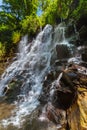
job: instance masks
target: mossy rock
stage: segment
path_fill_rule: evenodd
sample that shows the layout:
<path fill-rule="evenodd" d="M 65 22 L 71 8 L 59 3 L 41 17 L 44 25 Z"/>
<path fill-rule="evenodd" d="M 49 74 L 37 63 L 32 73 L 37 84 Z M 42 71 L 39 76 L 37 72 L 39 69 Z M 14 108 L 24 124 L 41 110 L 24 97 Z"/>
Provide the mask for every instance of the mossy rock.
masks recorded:
<path fill-rule="evenodd" d="M 15 101 L 16 99 L 17 101 L 17 97 L 20 93 L 20 89 L 22 84 L 22 82 L 18 81 L 15 81 L 11 82 L 8 86 L 9 88 L 6 94 L 5 99 L 7 102 L 11 102 L 10 103 Z"/>

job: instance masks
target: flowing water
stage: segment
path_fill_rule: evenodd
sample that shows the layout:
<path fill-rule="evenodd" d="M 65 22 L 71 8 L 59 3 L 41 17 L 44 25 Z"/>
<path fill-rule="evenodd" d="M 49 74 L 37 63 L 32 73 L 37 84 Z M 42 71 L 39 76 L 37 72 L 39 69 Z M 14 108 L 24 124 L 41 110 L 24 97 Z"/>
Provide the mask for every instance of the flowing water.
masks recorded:
<path fill-rule="evenodd" d="M 12 111 L 12 116 L 8 118 L 4 119 L 1 120 L 0 123 L 1 124 L 6 127 L 10 124 L 17 126 L 20 126 L 24 120 L 25 119 L 24 117 L 30 114 L 39 104 L 38 98 L 41 92 L 42 88 L 42 84 L 45 77 L 48 72 L 50 71 L 51 67 L 51 61 L 52 59 L 54 63 L 57 58 L 56 47 L 56 45 L 61 44 L 65 44 L 69 46 L 69 44 L 67 40 L 65 38 L 65 25 L 61 24 L 59 26 L 54 29 L 53 28 L 51 25 L 46 25 L 46 26 L 37 36 L 31 43 L 28 43 L 28 36 L 24 36 L 20 42 L 19 45 L 19 51 L 17 54 L 16 60 L 6 69 L 4 73 L 1 77 L 0 82 L 0 97 L 1 97 L 5 96 L 4 91 L 5 87 L 8 87 L 10 82 L 15 79 L 21 82 L 21 88 L 20 93 L 17 97 L 18 100 L 17 100 L 12 103 L 16 106 L 15 107 Z"/>

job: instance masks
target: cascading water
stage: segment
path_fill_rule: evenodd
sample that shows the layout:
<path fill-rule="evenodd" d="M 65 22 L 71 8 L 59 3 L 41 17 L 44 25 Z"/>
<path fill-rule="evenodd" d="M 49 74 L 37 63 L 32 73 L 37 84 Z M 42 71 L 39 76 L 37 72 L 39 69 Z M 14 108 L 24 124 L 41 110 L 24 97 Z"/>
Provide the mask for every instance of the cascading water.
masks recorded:
<path fill-rule="evenodd" d="M 67 42 L 64 35 L 65 25 L 63 28 L 63 25 L 59 25 L 53 32 L 53 29 L 51 25 L 48 25 L 38 34 L 37 38 L 30 43 L 28 45 L 28 37 L 26 36 L 21 39 L 19 46 L 19 52 L 17 55 L 17 60 L 15 61 L 9 66 L 1 77 L 0 84 L 0 96 L 4 96 L 3 93 L 5 87 L 10 85 L 8 84 L 14 79 L 18 80 L 23 83 L 22 84 L 21 87 L 21 91 L 19 95 L 18 96 L 18 101 L 15 102 L 16 106 L 16 107 L 15 111 L 12 112 L 17 114 L 13 114 L 14 116 L 5 120 L 2 120 L 1 123 L 3 123 L 5 125 L 12 123 L 15 125 L 19 125 L 20 122 L 22 122 L 22 118 L 27 115 L 31 113 L 39 104 L 38 98 L 41 92 L 42 88 L 42 82 L 44 78 L 48 72 L 51 68 L 51 64 L 52 56 L 55 55 L 55 57 L 57 56 L 55 52 L 56 45 L 61 44 L 67 44 L 68 46 L 68 40 Z M 19 76 L 19 80 L 18 78 Z M 55 53 L 52 53 L 53 52 Z"/>

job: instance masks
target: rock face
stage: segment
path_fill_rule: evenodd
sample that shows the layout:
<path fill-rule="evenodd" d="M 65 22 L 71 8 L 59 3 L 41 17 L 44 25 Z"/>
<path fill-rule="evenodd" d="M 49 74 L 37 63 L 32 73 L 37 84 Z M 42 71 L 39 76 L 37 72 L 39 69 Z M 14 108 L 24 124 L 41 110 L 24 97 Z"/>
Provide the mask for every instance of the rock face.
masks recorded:
<path fill-rule="evenodd" d="M 77 89 L 76 88 L 77 97 L 75 102 L 73 102 L 73 103 L 67 110 L 67 118 L 70 130 L 87 130 L 87 75 L 77 72 L 78 75 L 76 76 L 79 78 L 75 78 L 75 76 L 72 81 L 73 81 L 74 84 Z M 77 69 L 80 67 L 82 66 L 78 66 Z M 81 67 L 80 69 L 82 69 Z"/>
<path fill-rule="evenodd" d="M 84 25 L 80 28 L 79 33 L 81 40 L 85 40 L 86 42 L 87 38 L 87 34 L 86 36 L 87 32 L 87 27 Z"/>
<path fill-rule="evenodd" d="M 69 53 L 71 53 L 68 46 L 66 45 L 57 45 L 56 48 L 57 54 L 57 58 L 60 59 L 69 58 L 71 54 Z"/>
<path fill-rule="evenodd" d="M 82 128 L 87 129 L 87 89 L 81 88 L 80 90 L 78 87 L 78 89 L 80 92 L 80 94 L 78 94 L 78 98 L 77 103 L 79 107 L 80 113 L 80 123 Z"/>
<path fill-rule="evenodd" d="M 9 103 L 13 103 L 14 101 L 18 99 L 18 95 L 20 94 L 21 89 L 22 81 L 18 80 L 16 78 L 10 82 L 9 85 L 4 88 L 3 94 L 5 94 L 5 99 L 4 100 Z"/>
<path fill-rule="evenodd" d="M 87 62 L 87 52 L 84 52 L 82 55 L 82 60 Z"/>
<path fill-rule="evenodd" d="M 87 89 L 83 88 L 78 88 L 78 96 L 77 100 L 68 111 L 68 119 L 69 125 L 71 129 L 72 130 L 87 130 Z"/>
<path fill-rule="evenodd" d="M 80 39 L 80 45 L 87 45 L 87 17 L 86 16 L 82 16 L 77 22 L 76 26 L 79 33 Z"/>
<path fill-rule="evenodd" d="M 78 51 L 81 56 L 82 60 L 85 62 L 87 62 L 87 46 L 86 45 L 78 47 Z"/>
<path fill-rule="evenodd" d="M 50 91 L 48 95 L 48 96 L 51 96 L 51 98 L 49 98 L 50 103 L 48 102 L 46 106 L 45 112 L 46 116 L 49 120 L 53 122 L 57 125 L 59 126 L 58 129 L 59 130 L 87 130 L 87 70 L 86 68 L 81 66 L 74 63 L 75 64 L 72 64 L 68 65 L 68 68 L 62 71 L 58 77 L 56 78 L 55 82 L 51 83 L 52 85 L 49 86 L 49 92 L 52 88 L 53 89 L 53 93 L 50 95 Z M 50 79 L 49 76 L 47 80 Z M 54 81 L 55 78 L 51 80 Z M 48 84 L 44 84 L 46 85 Z M 48 86 L 44 86 L 46 87 Z M 45 93 L 44 94 L 45 96 Z"/>

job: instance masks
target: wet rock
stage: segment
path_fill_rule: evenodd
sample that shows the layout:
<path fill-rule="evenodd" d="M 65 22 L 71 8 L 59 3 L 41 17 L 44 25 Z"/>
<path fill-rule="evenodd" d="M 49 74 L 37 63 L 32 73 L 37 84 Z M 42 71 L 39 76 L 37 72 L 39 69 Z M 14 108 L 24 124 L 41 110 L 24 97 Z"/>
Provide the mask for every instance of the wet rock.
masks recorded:
<path fill-rule="evenodd" d="M 69 47 L 66 45 L 57 45 L 56 48 L 58 60 L 59 59 L 69 58 L 71 55 L 71 53 Z"/>
<path fill-rule="evenodd" d="M 11 60 L 14 61 L 18 60 L 17 59 L 17 57 L 15 57 Z"/>
<path fill-rule="evenodd" d="M 24 116 L 24 121 L 21 123 L 24 123 L 19 126 L 21 127 L 15 126 L 12 124 L 7 125 L 9 126 L 4 127 L 1 123 L 0 121 L 0 130 L 58 130 L 57 127 L 53 122 L 49 121 L 42 121 L 38 119 L 39 111 L 40 107 L 39 109 L 40 106 L 36 108 L 31 114 L 26 116 L 25 118 Z M 8 113 L 6 114 L 11 113 L 11 109 L 9 106 L 9 110 L 8 108 L 6 107 L 7 108 L 6 110 L 4 111 L 8 111 L 7 110 L 8 109 L 9 111 L 8 112 Z M 1 112 L 0 116 L 2 114 Z"/>
<path fill-rule="evenodd" d="M 81 40 L 85 41 L 86 39 L 87 41 L 87 27 L 84 25 L 80 28 L 79 33 Z"/>
<path fill-rule="evenodd" d="M 83 53 L 82 56 L 82 60 L 86 62 L 87 62 L 87 52 L 85 53 Z"/>
<path fill-rule="evenodd" d="M 79 33 L 80 39 L 80 45 L 86 45 L 87 41 L 87 17 L 85 15 L 81 17 L 77 22 L 77 29 Z"/>
<path fill-rule="evenodd" d="M 48 71 L 50 72 L 46 75 L 48 76 L 45 76 L 45 78 L 43 82 L 43 90 L 39 98 L 39 101 L 44 104 L 46 104 L 48 102 L 50 93 L 51 84 L 56 78 L 57 80 L 57 78 L 59 75 L 60 71 L 58 70 L 51 70 L 53 71 Z"/>
<path fill-rule="evenodd" d="M 79 65 L 84 67 L 87 68 L 87 63 L 85 62 L 81 62 Z"/>
<path fill-rule="evenodd" d="M 81 59 L 85 62 L 87 62 L 87 45 L 82 45 L 84 46 L 80 46 L 76 49 L 78 49 L 78 53 L 81 55 Z"/>
<path fill-rule="evenodd" d="M 55 70 L 59 70 L 60 71 L 65 69 L 67 64 L 67 58 L 65 59 L 56 60 L 54 64 Z"/>
<path fill-rule="evenodd" d="M 75 93 L 73 92 L 74 93 L 67 91 L 69 92 L 63 92 L 63 90 L 59 91 L 59 90 L 54 93 L 56 95 L 52 95 L 54 96 L 52 102 L 52 104 L 56 107 L 61 109 L 66 110 L 70 107 L 75 99 Z"/>
<path fill-rule="evenodd" d="M 76 78 L 77 74 L 72 71 L 71 72 L 67 71 L 63 72 L 63 74 L 61 80 L 60 79 L 61 83 L 62 83 L 66 86 L 63 87 L 69 87 L 67 88 L 69 89 L 73 92 L 75 88 L 74 89 L 74 85 L 72 81 L 73 78 Z M 76 68 L 75 71 L 77 71 Z M 62 87 L 64 86 L 60 86 Z"/>
<path fill-rule="evenodd" d="M 7 86 L 4 90 L 5 94 L 5 100 L 10 103 L 15 102 L 13 101 L 17 100 L 17 96 L 20 94 L 20 90 L 21 88 L 22 82 L 18 81 L 11 81 L 13 82 L 9 83 L 8 88 L 7 90 Z M 5 92 L 5 90 L 6 90 L 6 91 Z"/>
<path fill-rule="evenodd" d="M 75 34 L 75 30 L 73 24 L 71 23 L 70 22 L 67 26 L 66 30 L 65 31 L 65 37 L 68 38 Z"/>
<path fill-rule="evenodd" d="M 48 103 L 46 108 L 46 112 L 48 119 L 52 121 L 53 122 L 58 125 L 58 124 L 62 126 L 62 125 L 66 124 L 66 112 L 64 110 L 56 108 L 50 103 Z"/>
<path fill-rule="evenodd" d="M 57 130 L 57 126 L 52 122 L 49 120 L 45 120 L 47 119 L 42 120 L 43 116 L 41 119 L 40 116 L 41 118 L 40 114 L 42 114 L 38 111 L 42 108 L 39 108 L 42 106 L 40 106 L 32 112 L 31 115 L 26 117 L 26 122 L 25 122 L 20 130 Z"/>
<path fill-rule="evenodd" d="M 83 76 L 85 77 L 81 77 L 80 80 L 80 85 L 85 85 L 81 87 L 85 88 L 83 87 L 87 88 L 87 76 Z"/>
<path fill-rule="evenodd" d="M 71 106 L 76 97 L 76 92 L 75 87 L 71 79 L 70 80 L 70 76 L 68 76 L 68 74 L 64 72 L 63 72 L 62 76 L 59 82 L 59 84 L 60 85 L 56 86 L 56 89 L 53 95 L 52 103 L 55 107 L 66 110 L 67 109 Z"/>
<path fill-rule="evenodd" d="M 86 15 L 82 15 L 78 21 L 77 22 L 77 27 L 78 31 L 84 24 L 86 27 L 87 23 L 87 16 Z"/>
<path fill-rule="evenodd" d="M 47 123 L 49 122 L 43 122 L 45 121 L 42 122 L 37 119 L 33 119 L 31 124 L 27 123 L 25 127 L 24 128 L 24 129 L 23 128 L 19 130 L 22 130 L 58 130 L 56 126 L 51 122 Z"/>
<path fill-rule="evenodd" d="M 68 60 L 68 64 L 72 64 L 70 63 L 76 64 L 80 64 L 81 62 L 81 57 L 80 56 L 78 57 L 73 57 Z"/>
<path fill-rule="evenodd" d="M 6 85 L 3 91 L 3 94 L 6 94 L 9 90 L 8 84 L 7 87 Z"/>
<path fill-rule="evenodd" d="M 39 118 L 41 121 L 49 122 L 50 124 L 50 121 L 53 122 L 54 125 L 55 123 L 57 130 L 61 130 L 59 129 L 63 130 L 66 125 L 66 111 L 56 108 L 51 104 L 51 102 L 47 103 L 49 104 L 46 104 L 42 111 L 42 113 Z"/>
<path fill-rule="evenodd" d="M 87 102 L 86 104 L 87 96 L 87 69 L 84 67 L 80 65 L 73 62 L 68 64 L 67 68 L 60 73 L 58 78 L 54 81 L 55 78 L 54 77 L 53 82 L 51 82 L 51 84 L 49 88 L 49 91 L 47 91 L 48 97 L 50 97 L 51 95 L 50 101 L 52 103 L 47 103 L 46 107 L 46 113 L 45 113 L 48 119 L 58 125 L 59 125 L 58 129 L 61 130 L 86 130 L 87 128 Z M 48 92 L 52 89 L 53 89 L 53 92 L 50 96 L 50 92 Z M 49 77 L 51 76 L 47 76 Z M 51 78 L 47 78 L 49 79 Z M 59 66 L 59 63 L 58 64 Z M 45 93 L 44 94 L 45 96 Z"/>

